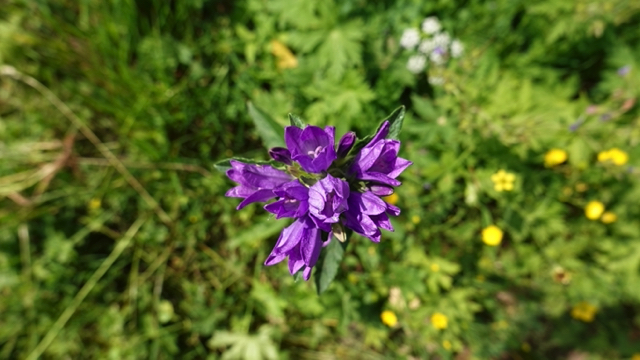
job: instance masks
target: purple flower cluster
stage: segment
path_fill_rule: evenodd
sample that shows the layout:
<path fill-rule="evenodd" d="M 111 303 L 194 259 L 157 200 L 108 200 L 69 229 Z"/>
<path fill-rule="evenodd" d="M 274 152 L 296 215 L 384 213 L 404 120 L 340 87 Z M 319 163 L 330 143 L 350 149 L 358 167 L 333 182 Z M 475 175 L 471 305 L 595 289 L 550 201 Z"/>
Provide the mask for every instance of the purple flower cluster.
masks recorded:
<path fill-rule="evenodd" d="M 400 209 L 383 201 L 380 197 L 392 194 L 395 187 L 401 185 L 397 178 L 412 162 L 398 156 L 400 141 L 386 138 L 389 132 L 390 122 L 384 122 L 368 144 L 354 155 L 349 154 L 357 139 L 353 132 L 346 133 L 335 145 L 335 128 L 328 126 L 323 129 L 315 126 L 307 126 L 303 129 L 295 126 L 285 127 L 285 143 L 288 148 L 273 148 L 268 152 L 274 160 L 282 164 L 282 170 L 269 165 L 249 164 L 231 160 L 232 168 L 227 171 L 227 176 L 239 185 L 228 191 L 226 195 L 243 199 L 236 209 L 240 209 L 251 203 L 277 200 L 264 206 L 265 210 L 275 214 L 276 218 L 295 218 L 294 222 L 283 230 L 265 265 L 273 265 L 288 258 L 291 275 L 302 270 L 304 279 L 308 280 L 322 248 L 330 242 L 335 232 L 338 237 L 345 227 L 376 242 L 380 241 L 381 229 L 394 231 L 388 216 L 399 216 Z"/>

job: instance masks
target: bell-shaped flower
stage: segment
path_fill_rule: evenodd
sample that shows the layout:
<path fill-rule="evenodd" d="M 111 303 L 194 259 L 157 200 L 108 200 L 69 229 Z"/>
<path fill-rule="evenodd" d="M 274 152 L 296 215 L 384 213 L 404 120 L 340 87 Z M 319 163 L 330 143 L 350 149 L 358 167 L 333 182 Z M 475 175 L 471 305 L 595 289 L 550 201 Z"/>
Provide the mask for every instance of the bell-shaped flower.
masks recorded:
<path fill-rule="evenodd" d="M 311 272 L 313 267 L 316 263 L 323 245 L 321 238 L 321 230 L 317 228 L 308 216 L 297 218 L 294 223 L 284 229 L 271 253 L 267 258 L 264 264 L 268 266 L 276 264 L 289 257 L 289 270 L 292 276 L 303 268 L 303 277 L 306 281 L 310 278 Z"/>
<path fill-rule="evenodd" d="M 329 174 L 317 182 L 309 188 L 309 212 L 313 217 L 314 222 L 322 229 L 328 232 L 332 230 L 330 224 L 338 222 L 341 213 L 348 209 L 347 199 L 350 192 L 349 185 L 346 181 L 336 178 Z"/>
<path fill-rule="evenodd" d="M 291 154 L 291 158 L 300 164 L 303 170 L 310 173 L 320 173 L 327 170 L 334 160 L 337 158 L 335 148 L 335 127 L 328 126 L 323 129 L 319 127 L 308 125 L 305 129 L 301 129 L 295 126 L 287 126 L 285 129 L 285 142 Z"/>
<path fill-rule="evenodd" d="M 309 209 L 309 205 L 308 201 L 309 197 L 309 189 L 296 180 L 283 184 L 283 185 L 273 190 L 274 193 L 280 198 L 278 201 L 265 205 L 264 209 L 276 215 L 276 219 L 284 217 L 293 217 L 298 218 L 307 214 Z"/>
<path fill-rule="evenodd" d="M 370 191 L 362 193 L 355 191 L 351 191 L 348 200 L 349 209 L 344 212 L 345 226 L 351 229 L 355 232 L 370 239 L 375 242 L 379 242 L 381 235 L 380 228 L 390 231 L 394 231 L 387 215 L 397 216 L 400 212 L 399 208 L 387 203 Z"/>
<path fill-rule="evenodd" d="M 246 164 L 235 160 L 231 160 L 231 169 L 227 170 L 226 175 L 233 181 L 239 184 L 239 185 L 228 190 L 226 194 L 227 197 L 236 197 L 245 199 L 236 207 L 238 211 L 247 205 L 256 202 L 260 202 L 269 200 L 278 196 L 272 191 L 277 187 L 295 179 L 285 172 L 274 168 L 269 165 Z"/>
<path fill-rule="evenodd" d="M 349 169 L 349 173 L 357 179 L 374 182 L 379 184 L 391 186 L 398 186 L 402 183 L 396 179 L 412 162 L 397 156 L 400 148 L 400 142 L 392 139 L 385 139 L 389 130 L 389 122 L 384 122 L 380 129 L 368 144 L 362 148 L 355 158 Z"/>

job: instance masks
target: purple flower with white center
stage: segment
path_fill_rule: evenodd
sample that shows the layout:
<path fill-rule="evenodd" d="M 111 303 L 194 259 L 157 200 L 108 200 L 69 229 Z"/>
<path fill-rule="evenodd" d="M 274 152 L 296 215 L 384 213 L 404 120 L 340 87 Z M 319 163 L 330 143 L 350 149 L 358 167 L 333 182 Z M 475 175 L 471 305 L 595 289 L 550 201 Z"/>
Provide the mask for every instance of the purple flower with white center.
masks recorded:
<path fill-rule="evenodd" d="M 399 216 L 400 209 L 383 201 L 381 197 L 391 195 L 400 183 L 397 178 L 412 162 L 398 157 L 400 141 L 386 138 L 390 130 L 390 123 L 386 120 L 368 143 L 357 151 L 352 151 L 358 142 L 355 133 L 349 131 L 335 145 L 335 128 L 328 126 L 324 128 L 313 126 L 289 126 L 285 128 L 285 141 L 287 148 L 271 148 L 268 154 L 275 160 L 274 165 L 252 164 L 231 160 L 231 168 L 226 172 L 228 177 L 239 184 L 227 192 L 227 196 L 244 198 L 238 209 L 255 202 L 276 200 L 264 206 L 265 210 L 275 215 L 276 219 L 292 218 L 294 222 L 283 230 L 277 242 L 264 263 L 269 266 L 287 259 L 291 275 L 301 272 L 305 280 L 309 279 L 312 271 L 318 260 L 322 248 L 330 243 L 333 236 L 344 242 L 346 238 L 345 227 L 376 242 L 381 240 L 381 229 L 394 231 L 388 216 Z M 404 114 L 401 109 L 394 113 L 396 122 Z"/>
<path fill-rule="evenodd" d="M 319 228 L 329 232 L 331 229 L 329 224 L 337 223 L 341 213 L 348 209 L 347 199 L 350 191 L 349 185 L 346 181 L 336 178 L 331 175 L 328 175 L 309 188 L 309 211 Z"/>
<path fill-rule="evenodd" d="M 298 180 L 295 180 L 284 184 L 278 188 L 273 190 L 274 194 L 278 196 L 279 200 L 264 206 L 264 209 L 276 215 L 276 219 L 287 217 L 299 218 L 307 214 L 309 207 L 309 189 L 301 184 Z"/>
<path fill-rule="evenodd" d="M 294 126 L 289 126 L 285 128 L 285 142 L 291 154 L 292 159 L 300 164 L 302 169 L 310 173 L 320 173 L 327 170 L 331 164 L 337 157 L 334 145 L 335 128 L 330 126 L 326 126 L 324 130 L 315 126 L 307 126 L 304 130 Z"/>
<path fill-rule="evenodd" d="M 225 173 L 230 179 L 238 183 L 239 185 L 227 191 L 226 197 L 236 197 L 245 199 L 236 207 L 238 211 L 247 205 L 256 202 L 263 202 L 278 196 L 272 191 L 277 187 L 295 179 L 290 174 L 267 165 L 246 164 L 235 160 L 230 161 L 232 168 Z"/>

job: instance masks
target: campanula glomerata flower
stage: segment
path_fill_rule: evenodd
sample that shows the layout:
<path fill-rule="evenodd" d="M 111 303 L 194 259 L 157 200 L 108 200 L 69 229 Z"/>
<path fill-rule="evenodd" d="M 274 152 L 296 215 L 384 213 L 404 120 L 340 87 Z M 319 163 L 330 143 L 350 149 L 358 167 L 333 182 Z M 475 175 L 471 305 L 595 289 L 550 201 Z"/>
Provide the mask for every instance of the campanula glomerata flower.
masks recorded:
<path fill-rule="evenodd" d="M 398 156 L 400 141 L 387 138 L 391 124 L 386 120 L 371 140 L 357 151 L 352 151 L 357 139 L 355 133 L 349 131 L 335 144 L 335 128 L 330 126 L 323 128 L 309 125 L 305 127 L 287 126 L 284 132 L 286 148 L 278 147 L 268 150 L 274 162 L 267 164 L 247 164 L 231 159 L 231 168 L 226 173 L 229 178 L 239 184 L 227 192 L 226 196 L 244 198 L 238 209 L 255 202 L 275 201 L 264 206 L 265 210 L 275 215 L 276 219 L 293 218 L 293 223 L 284 229 L 270 254 L 265 261 L 265 265 L 273 265 L 287 259 L 291 275 L 301 271 L 304 279 L 308 280 L 323 248 L 335 237 L 343 241 L 342 235 L 345 227 L 375 242 L 380 242 L 381 229 L 394 231 L 388 216 L 399 216 L 400 208 L 384 201 L 381 197 L 394 194 L 394 188 L 402 183 L 396 178 L 412 163 Z"/>

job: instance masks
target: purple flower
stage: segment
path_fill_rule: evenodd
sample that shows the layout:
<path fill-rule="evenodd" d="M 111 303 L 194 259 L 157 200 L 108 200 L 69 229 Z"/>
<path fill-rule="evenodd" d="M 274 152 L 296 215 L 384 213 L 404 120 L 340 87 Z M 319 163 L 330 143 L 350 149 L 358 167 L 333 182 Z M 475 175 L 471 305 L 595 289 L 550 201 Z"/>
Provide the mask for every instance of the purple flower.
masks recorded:
<path fill-rule="evenodd" d="M 283 230 L 277 242 L 265 262 L 268 267 L 288 258 L 289 270 L 292 275 L 302 270 L 303 278 L 308 281 L 322 248 L 329 243 L 335 230 L 336 237 L 343 241 L 345 227 L 376 242 L 380 241 L 382 229 L 394 231 L 388 216 L 399 216 L 400 209 L 383 201 L 380 197 L 390 195 L 400 183 L 397 178 L 412 162 L 398 157 L 400 141 L 386 138 L 390 127 L 388 120 L 356 155 L 349 155 L 357 139 L 354 132 L 350 132 L 341 137 L 336 150 L 335 139 L 335 129 L 329 126 L 325 127 L 307 126 L 303 129 L 295 126 L 285 127 L 285 141 L 287 148 L 271 148 L 268 154 L 282 165 L 283 171 L 268 165 L 247 164 L 231 159 L 231 168 L 225 174 L 239 185 L 227 191 L 227 196 L 244 198 L 237 210 L 253 202 L 276 200 L 263 207 L 269 212 L 275 214 L 276 219 L 293 217 L 293 222 Z"/>
<path fill-rule="evenodd" d="M 275 147 L 269 150 L 269 154 L 273 159 L 277 161 L 285 164 L 290 165 L 292 164 L 291 154 L 289 150 L 285 148 L 277 147 Z"/>
<path fill-rule="evenodd" d="M 291 154 L 292 159 L 300 164 L 302 169 L 310 173 L 320 173 L 327 170 L 332 163 L 337 157 L 334 147 L 335 145 L 335 127 L 328 126 L 324 129 L 314 126 L 307 126 L 304 130 L 294 126 L 287 126 L 285 129 L 285 142 Z"/>
<path fill-rule="evenodd" d="M 366 145 L 356 156 L 349 170 L 350 174 L 354 175 L 356 179 L 370 181 L 383 185 L 394 186 L 398 186 L 402 183 L 396 179 L 412 162 L 398 157 L 398 153 L 400 145 L 400 141 L 389 139 L 385 139 L 389 130 L 389 123 L 385 122 L 369 144 Z"/>
<path fill-rule="evenodd" d="M 309 189 L 301 184 L 298 180 L 295 180 L 284 184 L 278 188 L 274 189 L 273 191 L 280 199 L 277 201 L 267 205 L 263 208 L 268 211 L 276 215 L 276 219 L 279 219 L 283 217 L 290 217 L 299 218 L 308 213 L 309 207 Z"/>
<path fill-rule="evenodd" d="M 271 253 L 267 258 L 264 264 L 268 266 L 278 263 L 288 257 L 289 259 L 289 270 L 292 275 L 304 268 L 303 273 L 303 277 L 306 281 L 310 278 L 311 272 L 318 259 L 320 251 L 323 245 L 321 238 L 321 232 L 309 218 L 310 217 L 307 216 L 296 219 L 294 223 L 284 229 Z"/>
<path fill-rule="evenodd" d="M 353 132 L 349 132 L 345 134 L 344 134 L 340 140 L 338 145 L 337 156 L 339 158 L 347 157 L 346 156 L 353 146 L 355 142 L 356 138 L 356 134 Z"/>
<path fill-rule="evenodd" d="M 375 242 L 379 242 L 381 235 L 380 228 L 390 231 L 394 231 L 387 215 L 398 216 L 400 212 L 399 208 L 385 202 L 379 197 L 369 191 L 362 193 L 355 191 L 351 191 L 348 201 L 349 210 L 345 212 L 345 225 L 357 233 L 370 239 Z"/>
<path fill-rule="evenodd" d="M 274 168 L 268 165 L 264 165 L 248 164 L 233 160 L 230 161 L 232 168 L 225 173 L 229 178 L 239 184 L 239 185 L 227 191 L 226 197 L 236 197 L 245 199 L 236 207 L 238 211 L 247 205 L 256 202 L 266 201 L 276 197 L 276 195 L 273 190 L 277 187 L 293 180 L 294 178 L 285 172 Z"/>
<path fill-rule="evenodd" d="M 328 175 L 309 188 L 309 211 L 318 226 L 320 228 L 328 232 L 332 230 L 328 224 L 336 223 L 339 221 L 339 217 L 341 213 L 348 209 L 347 199 L 350 191 L 349 185 L 346 181 L 336 178 L 331 175 Z"/>

